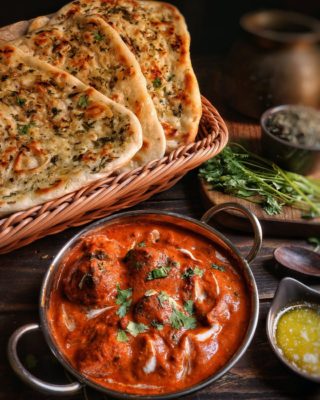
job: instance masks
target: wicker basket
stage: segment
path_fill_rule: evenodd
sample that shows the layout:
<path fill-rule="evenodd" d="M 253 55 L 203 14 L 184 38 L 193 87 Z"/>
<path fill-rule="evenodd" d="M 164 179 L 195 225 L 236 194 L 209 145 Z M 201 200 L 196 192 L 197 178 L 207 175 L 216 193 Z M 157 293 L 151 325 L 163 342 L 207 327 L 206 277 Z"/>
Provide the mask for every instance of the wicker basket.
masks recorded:
<path fill-rule="evenodd" d="M 228 137 L 227 127 L 217 111 L 206 98 L 202 98 L 203 106 L 203 113 L 197 138 L 197 142 L 181 147 L 162 159 L 153 161 L 145 166 L 117 176 L 113 175 L 63 197 L 32 208 L 26 211 L 18 212 L 0 220 L 0 254 L 6 253 L 30 243 L 42 237 L 60 232 L 70 227 L 83 225 L 112 213 L 132 206 L 147 199 L 156 193 L 169 189 L 188 172 L 219 153 L 227 143 Z"/>

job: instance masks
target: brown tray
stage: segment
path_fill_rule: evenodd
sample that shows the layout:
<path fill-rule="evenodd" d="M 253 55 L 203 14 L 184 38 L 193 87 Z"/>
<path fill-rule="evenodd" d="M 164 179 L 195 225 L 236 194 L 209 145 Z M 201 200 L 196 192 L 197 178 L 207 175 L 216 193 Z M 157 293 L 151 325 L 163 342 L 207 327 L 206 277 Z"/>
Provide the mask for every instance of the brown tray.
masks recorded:
<path fill-rule="evenodd" d="M 320 218 L 316 218 L 312 220 L 306 220 L 301 217 L 301 211 L 291 207 L 283 207 L 281 214 L 269 216 L 259 205 L 250 202 L 244 199 L 239 198 L 213 190 L 211 185 L 200 179 L 200 188 L 203 195 L 206 206 L 210 207 L 228 202 L 236 202 L 243 205 L 251 210 L 258 218 L 263 228 L 264 235 L 280 237 L 290 237 L 305 238 L 318 235 L 320 231 Z M 241 214 L 233 211 L 227 211 L 218 215 L 216 219 L 219 224 L 228 228 L 246 232 L 251 232 L 252 228 L 250 224 Z"/>
<path fill-rule="evenodd" d="M 217 111 L 208 100 L 202 97 L 203 113 L 196 142 L 179 148 L 164 158 L 150 162 L 146 166 L 118 175 L 114 174 L 72 193 L 55 200 L 31 208 L 26 211 L 18 212 L 0 220 L 0 254 L 6 253 L 26 245 L 45 236 L 55 234 L 73 226 L 79 226 L 111 214 L 115 212 L 132 206 L 147 199 L 156 193 L 169 189 L 189 171 L 197 167 L 207 160 L 218 154 L 225 146 L 228 140 L 228 130 L 223 120 Z"/>

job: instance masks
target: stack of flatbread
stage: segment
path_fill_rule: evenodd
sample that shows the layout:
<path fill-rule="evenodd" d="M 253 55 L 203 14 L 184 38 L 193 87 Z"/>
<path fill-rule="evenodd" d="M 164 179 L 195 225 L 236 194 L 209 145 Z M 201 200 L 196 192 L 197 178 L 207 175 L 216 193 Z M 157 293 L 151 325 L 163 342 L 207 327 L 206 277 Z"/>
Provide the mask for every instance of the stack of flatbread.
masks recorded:
<path fill-rule="evenodd" d="M 201 115 L 201 101 L 198 84 L 190 62 L 190 39 L 184 19 L 175 7 L 163 2 L 135 0 L 77 0 L 64 7 L 52 17 L 39 17 L 32 22 L 26 35 L 0 45 L 0 215 L 22 210 L 76 190 L 115 171 L 128 171 L 148 163 L 181 146 L 195 140 Z"/>

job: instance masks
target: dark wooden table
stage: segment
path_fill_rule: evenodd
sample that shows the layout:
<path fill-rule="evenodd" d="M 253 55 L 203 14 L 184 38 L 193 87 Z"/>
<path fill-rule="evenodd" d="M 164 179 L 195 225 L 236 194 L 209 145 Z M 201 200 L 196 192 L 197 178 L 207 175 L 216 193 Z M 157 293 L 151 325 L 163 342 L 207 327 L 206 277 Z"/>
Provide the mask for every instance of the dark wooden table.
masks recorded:
<path fill-rule="evenodd" d="M 273 258 L 273 250 L 278 246 L 287 242 L 307 246 L 305 238 L 287 240 L 283 238 L 276 238 L 276 231 L 275 236 L 264 238 L 263 248 L 257 259 L 251 265 L 258 285 L 260 301 L 260 315 L 258 328 L 253 341 L 245 355 L 232 370 L 217 382 L 206 389 L 189 397 L 189 399 L 213 399 L 217 400 L 248 399 L 320 399 L 320 386 L 299 378 L 283 366 L 273 353 L 267 341 L 265 329 L 266 316 L 277 285 L 285 273 L 276 267 Z M 0 400 L 9 400 L 50 399 L 54 397 L 40 394 L 21 383 L 11 370 L 6 357 L 6 347 L 9 336 L 18 327 L 26 323 L 38 321 L 38 295 L 43 277 L 53 257 L 63 244 L 77 232 L 79 228 L 68 230 L 60 234 L 43 239 L 9 254 L 0 256 Z M 226 120 L 233 138 L 244 137 L 251 141 L 257 141 L 259 129 L 255 123 L 244 119 L 224 107 L 219 100 L 223 86 L 215 58 L 201 58 L 195 60 L 196 70 L 202 86 L 202 91 L 218 106 Z M 169 210 L 193 217 L 198 219 L 205 211 L 199 191 L 196 171 L 187 175 L 182 181 L 169 191 L 162 193 L 139 205 L 135 209 L 150 209 Z M 21 346 L 21 357 L 35 374 L 56 382 L 64 383 L 68 378 L 62 372 L 61 367 L 54 362 L 40 335 L 29 335 Z M 224 231 L 237 245 L 245 256 L 252 245 L 252 236 L 238 232 Z M 103 399 L 101 395 L 88 391 L 87 394 L 75 398 Z M 307 284 L 320 288 L 319 281 L 305 280 Z"/>

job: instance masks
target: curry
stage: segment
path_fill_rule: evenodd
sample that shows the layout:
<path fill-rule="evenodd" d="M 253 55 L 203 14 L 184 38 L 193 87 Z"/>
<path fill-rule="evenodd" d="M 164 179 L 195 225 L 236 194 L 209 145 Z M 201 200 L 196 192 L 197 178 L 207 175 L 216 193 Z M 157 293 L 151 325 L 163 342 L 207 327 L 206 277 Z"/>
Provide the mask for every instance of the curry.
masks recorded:
<path fill-rule="evenodd" d="M 72 248 L 62 262 L 50 299 L 48 318 L 52 335 L 57 346 L 70 364 L 88 379 L 111 390 L 142 395 L 170 393 L 190 387 L 211 376 L 228 362 L 240 346 L 247 331 L 251 309 L 249 290 L 234 259 L 209 240 L 200 235 L 160 221 L 157 223 L 134 219 L 125 223 L 110 225 L 85 235 Z"/>

